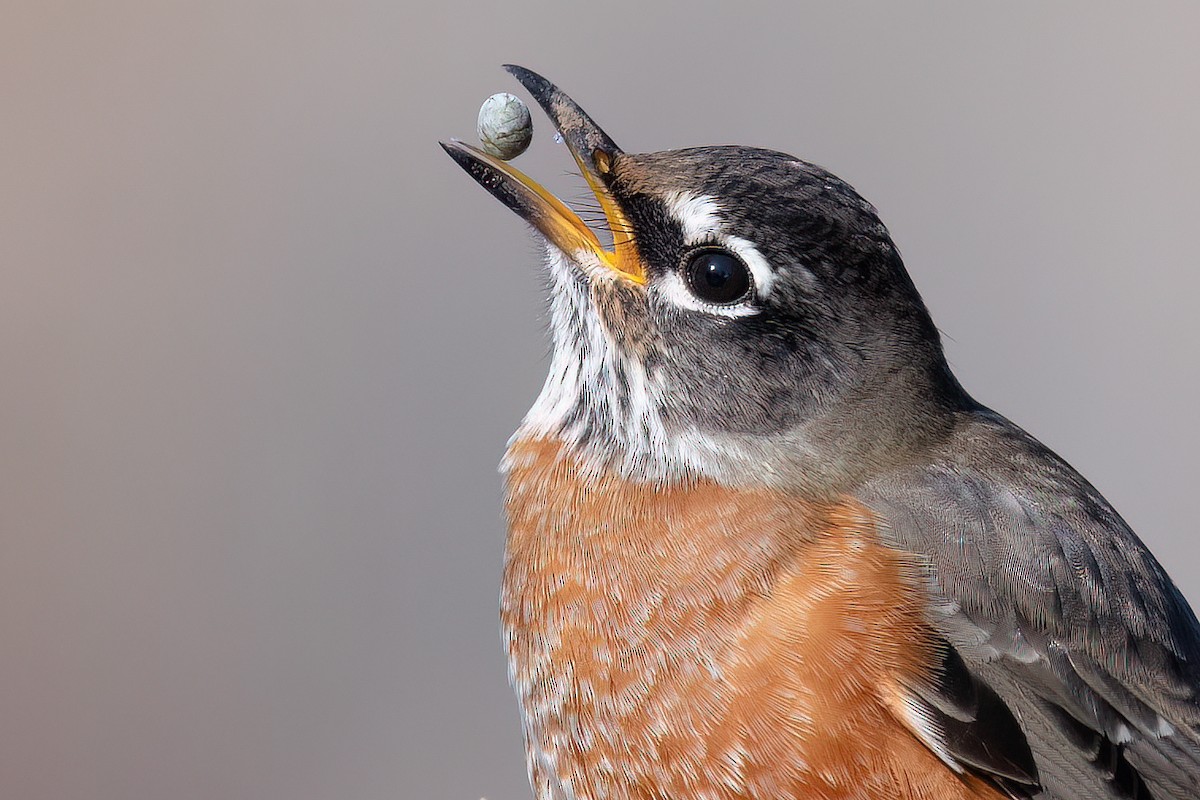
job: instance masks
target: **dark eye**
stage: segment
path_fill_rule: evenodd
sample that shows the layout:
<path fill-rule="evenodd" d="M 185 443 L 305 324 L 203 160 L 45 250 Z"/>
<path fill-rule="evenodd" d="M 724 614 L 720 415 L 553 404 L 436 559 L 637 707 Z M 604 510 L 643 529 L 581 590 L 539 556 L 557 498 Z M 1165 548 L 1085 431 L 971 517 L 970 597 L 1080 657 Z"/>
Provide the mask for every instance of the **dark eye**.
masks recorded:
<path fill-rule="evenodd" d="M 751 289 L 751 278 L 747 267 L 739 260 L 730 254 L 720 250 L 706 250 L 693 254 L 684 266 L 684 276 L 691 291 L 700 299 L 713 304 L 732 304 L 745 298 Z"/>

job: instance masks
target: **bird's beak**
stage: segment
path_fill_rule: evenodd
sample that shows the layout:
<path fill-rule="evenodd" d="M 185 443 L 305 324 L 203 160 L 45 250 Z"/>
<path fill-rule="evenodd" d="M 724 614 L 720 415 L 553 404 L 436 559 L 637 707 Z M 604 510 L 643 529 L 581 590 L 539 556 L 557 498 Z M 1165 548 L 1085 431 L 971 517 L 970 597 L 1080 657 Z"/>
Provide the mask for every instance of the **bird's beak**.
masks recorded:
<path fill-rule="evenodd" d="M 603 211 L 613 238 L 613 250 L 607 250 L 585 222 L 564 203 L 525 174 L 499 159 L 457 140 L 441 143 L 446 152 L 470 175 L 494 196 L 522 217 L 559 249 L 584 266 L 595 261 L 625 279 L 638 284 L 645 284 L 646 274 L 636 252 L 630 223 L 606 184 L 612 175 L 613 161 L 621 151 L 575 102 L 545 78 L 522 67 L 506 65 L 505 69 L 515 76 L 531 94 L 557 128 Z"/>

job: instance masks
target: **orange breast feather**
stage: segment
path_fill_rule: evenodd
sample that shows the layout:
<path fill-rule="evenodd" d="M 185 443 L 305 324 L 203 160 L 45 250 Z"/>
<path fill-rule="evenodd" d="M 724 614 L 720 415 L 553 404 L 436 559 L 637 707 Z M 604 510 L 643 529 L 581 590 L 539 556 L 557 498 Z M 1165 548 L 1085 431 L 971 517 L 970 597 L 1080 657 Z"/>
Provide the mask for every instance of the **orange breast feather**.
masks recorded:
<path fill-rule="evenodd" d="M 939 800 L 1003 796 L 978 779 L 953 773 L 903 723 L 901 687 L 917 678 L 932 661 L 913 570 L 903 555 L 879 545 L 870 512 L 850 500 L 813 503 L 768 490 L 733 490 L 705 481 L 655 488 L 603 474 L 585 477 L 559 444 L 541 440 L 516 442 L 510 450 L 507 507 L 510 523 L 501 610 L 513 679 L 524 716 L 531 774 L 539 800 L 691 800 L 695 798 L 913 798 Z"/>

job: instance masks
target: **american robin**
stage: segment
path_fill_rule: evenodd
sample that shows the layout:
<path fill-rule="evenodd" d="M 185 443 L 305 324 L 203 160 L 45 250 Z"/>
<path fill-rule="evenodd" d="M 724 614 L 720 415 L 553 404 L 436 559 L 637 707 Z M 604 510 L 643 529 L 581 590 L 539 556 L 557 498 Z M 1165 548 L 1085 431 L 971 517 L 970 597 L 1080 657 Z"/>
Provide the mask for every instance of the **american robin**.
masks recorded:
<path fill-rule="evenodd" d="M 780 152 L 730 146 L 625 154 L 567 95 L 528 69 L 508 67 L 554 122 L 604 211 L 614 241 L 607 248 L 573 211 L 515 168 L 459 141 L 442 145 L 471 176 L 541 233 L 547 243 L 553 352 L 548 379 L 504 456 L 509 527 L 501 606 L 504 637 L 523 721 L 531 780 L 538 800 L 708 800 L 806 798 L 1188 798 L 1200 798 L 1200 624 L 1161 566 L 1101 495 L 1059 456 L 966 393 L 947 366 L 937 331 L 875 209 L 834 174 Z"/>

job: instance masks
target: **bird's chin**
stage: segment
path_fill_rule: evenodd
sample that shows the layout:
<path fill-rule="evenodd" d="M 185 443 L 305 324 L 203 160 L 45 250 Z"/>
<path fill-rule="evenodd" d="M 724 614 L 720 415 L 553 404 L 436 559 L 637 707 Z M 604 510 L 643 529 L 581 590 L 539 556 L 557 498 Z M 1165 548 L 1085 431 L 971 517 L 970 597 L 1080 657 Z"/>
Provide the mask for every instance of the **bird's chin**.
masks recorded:
<path fill-rule="evenodd" d="M 583 250 L 572 252 L 564 251 L 549 240 L 545 240 L 546 254 L 546 262 L 552 273 L 557 269 L 569 270 L 576 279 L 590 285 L 613 286 L 622 285 L 642 291 L 643 286 L 619 271 L 615 270 L 590 251 Z"/>

